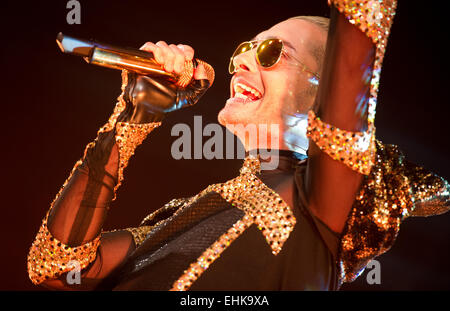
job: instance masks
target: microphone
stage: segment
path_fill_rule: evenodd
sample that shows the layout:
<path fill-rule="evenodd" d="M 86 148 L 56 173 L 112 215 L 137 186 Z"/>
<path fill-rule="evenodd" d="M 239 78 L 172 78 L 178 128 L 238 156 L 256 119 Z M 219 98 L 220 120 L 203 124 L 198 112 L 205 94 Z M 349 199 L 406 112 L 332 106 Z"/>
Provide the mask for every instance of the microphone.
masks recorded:
<path fill-rule="evenodd" d="M 156 62 L 153 53 L 137 49 L 117 47 L 112 45 L 100 43 L 95 41 L 90 41 L 76 38 L 65 35 L 60 32 L 57 36 L 56 41 L 61 51 L 65 53 L 83 57 L 87 63 L 120 70 L 125 69 L 139 74 L 158 77 L 162 77 L 174 83 L 180 87 L 185 87 L 192 81 L 194 72 L 194 64 L 203 64 L 206 71 L 207 77 L 211 86 L 213 82 L 215 74 L 213 68 L 208 64 L 198 59 L 191 61 L 186 61 L 184 71 L 180 74 L 166 72 L 162 66 Z"/>

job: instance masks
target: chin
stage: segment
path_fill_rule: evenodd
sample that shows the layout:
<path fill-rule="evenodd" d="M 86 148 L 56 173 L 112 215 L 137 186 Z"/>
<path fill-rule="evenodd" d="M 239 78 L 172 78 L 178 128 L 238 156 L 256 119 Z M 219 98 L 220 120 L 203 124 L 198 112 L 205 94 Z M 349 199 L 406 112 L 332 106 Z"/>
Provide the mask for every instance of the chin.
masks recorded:
<path fill-rule="evenodd" d="M 259 118 L 259 110 L 262 100 L 250 101 L 243 101 L 239 99 L 229 99 L 218 115 L 218 119 L 219 123 L 225 126 L 227 124 L 239 124 L 246 125 L 251 123 L 258 124 Z"/>
<path fill-rule="evenodd" d="M 231 123 L 232 123 L 233 118 L 232 117 L 233 113 L 230 113 L 227 108 L 228 107 L 225 107 L 219 112 L 218 117 L 218 121 L 221 125 L 226 126 L 226 124 Z"/>
<path fill-rule="evenodd" d="M 225 126 L 228 124 L 239 124 L 246 125 L 251 122 L 252 118 L 249 118 L 247 112 L 242 110 L 243 109 L 237 109 L 237 107 L 229 107 L 225 106 L 219 113 L 218 116 L 218 120 L 221 125 Z"/>

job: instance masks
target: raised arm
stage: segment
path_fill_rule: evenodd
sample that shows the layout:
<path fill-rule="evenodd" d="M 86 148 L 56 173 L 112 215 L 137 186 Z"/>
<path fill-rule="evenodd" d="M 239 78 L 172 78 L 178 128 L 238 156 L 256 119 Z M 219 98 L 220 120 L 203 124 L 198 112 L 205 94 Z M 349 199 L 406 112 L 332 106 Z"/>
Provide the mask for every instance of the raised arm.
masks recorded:
<path fill-rule="evenodd" d="M 125 72 L 122 73 L 123 82 L 121 95 L 113 113 L 106 124 L 99 130 L 97 138 L 86 147 L 83 157 L 76 164 L 71 173 L 53 202 L 43 222 L 29 253 L 28 260 L 28 272 L 33 283 L 59 289 L 91 289 L 123 262 L 149 228 L 143 227 L 102 233 L 102 227 L 107 215 L 108 208 L 115 198 L 117 190 L 123 180 L 123 172 L 135 150 L 153 129 L 160 125 L 165 113 L 184 107 L 195 104 L 208 88 L 213 80 L 213 71 L 210 66 L 200 64 L 195 72 L 194 79 L 188 87 L 180 89 L 164 80 L 158 80 Z M 181 72 L 185 61 L 193 58 L 193 50 L 190 56 L 179 49 L 175 57 L 171 57 L 174 53 L 167 45 L 159 48 L 154 45 L 153 51 L 167 70 Z M 66 282 L 66 273 L 78 267 L 82 270 L 82 284 L 76 288 Z"/>
<path fill-rule="evenodd" d="M 363 176 L 368 174 L 373 164 L 375 149 L 374 137 L 375 129 L 373 122 L 379 73 L 389 30 L 395 9 L 395 3 L 388 1 L 377 7 L 368 7 L 367 1 L 347 1 L 337 0 L 331 2 L 331 18 L 322 76 L 316 100 L 319 108 L 317 115 L 310 111 L 308 134 L 310 141 L 307 181 L 307 188 L 311 210 L 335 232 L 342 232 L 349 212 L 361 183 Z M 383 19 L 389 20 L 387 25 Z"/>
<path fill-rule="evenodd" d="M 371 260 L 389 250 L 397 237 L 402 221 L 409 216 L 427 216 L 443 214 L 450 209 L 450 186 L 447 181 L 435 174 L 406 160 L 405 156 L 396 146 L 383 144 L 375 139 L 374 118 L 380 72 L 386 46 L 396 7 L 396 0 L 373 1 L 331 0 L 332 10 L 331 27 L 328 38 L 324 69 L 317 99 L 320 105 L 318 117 L 310 111 L 308 132 L 311 142 L 307 181 L 311 210 L 334 231 L 341 233 L 337 256 L 339 284 L 355 280 Z"/>

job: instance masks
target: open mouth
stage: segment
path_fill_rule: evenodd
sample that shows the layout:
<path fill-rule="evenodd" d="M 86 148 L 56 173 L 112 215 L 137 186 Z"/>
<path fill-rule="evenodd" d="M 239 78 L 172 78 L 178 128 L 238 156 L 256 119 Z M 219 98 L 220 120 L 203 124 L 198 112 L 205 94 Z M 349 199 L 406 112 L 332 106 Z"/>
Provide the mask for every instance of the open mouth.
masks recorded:
<path fill-rule="evenodd" d="M 256 89 L 248 85 L 241 83 L 238 82 L 233 85 L 234 94 L 233 97 L 236 98 L 240 98 L 247 101 L 255 101 L 261 98 L 262 98 L 262 94 Z"/>

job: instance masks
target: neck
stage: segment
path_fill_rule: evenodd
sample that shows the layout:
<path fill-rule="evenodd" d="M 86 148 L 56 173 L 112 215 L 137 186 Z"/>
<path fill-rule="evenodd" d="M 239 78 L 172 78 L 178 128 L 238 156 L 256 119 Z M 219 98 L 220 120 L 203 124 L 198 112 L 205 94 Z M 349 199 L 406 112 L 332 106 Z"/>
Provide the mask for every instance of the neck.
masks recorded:
<path fill-rule="evenodd" d="M 250 172 L 246 169 L 251 168 L 253 169 L 249 170 L 254 173 L 256 172 L 260 173 L 264 172 L 278 169 L 285 170 L 291 170 L 299 161 L 303 161 L 307 159 L 307 156 L 293 151 L 287 150 L 251 150 L 246 152 L 246 155 L 243 166 L 244 170 L 245 171 L 241 170 L 241 173 Z"/>
<path fill-rule="evenodd" d="M 306 156 L 309 145 L 309 141 L 306 135 L 307 133 L 307 114 L 296 113 L 292 115 L 283 115 L 282 126 L 275 124 L 271 124 L 262 130 L 259 127 L 253 135 L 246 131 L 234 133 L 242 143 L 247 153 L 251 150 L 289 150 Z"/>
<path fill-rule="evenodd" d="M 309 141 L 306 135 L 307 133 L 308 118 L 307 114 L 297 113 L 293 115 L 288 115 L 284 116 L 285 129 L 283 133 L 283 143 L 288 151 L 289 150 L 302 154 L 306 156 L 309 145 Z"/>

